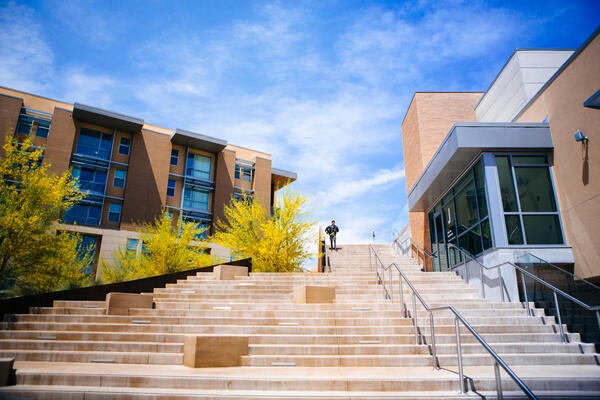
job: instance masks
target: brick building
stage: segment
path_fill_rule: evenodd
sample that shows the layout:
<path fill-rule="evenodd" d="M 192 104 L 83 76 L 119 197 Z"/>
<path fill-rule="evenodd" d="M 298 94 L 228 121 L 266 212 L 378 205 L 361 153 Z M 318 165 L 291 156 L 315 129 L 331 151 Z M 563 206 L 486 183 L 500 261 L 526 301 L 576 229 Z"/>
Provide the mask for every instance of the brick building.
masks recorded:
<path fill-rule="evenodd" d="M 140 235 L 135 230 L 135 224 L 153 221 L 164 209 L 172 214 L 174 220 L 193 221 L 205 227 L 208 233 L 213 232 L 213 222 L 224 217 L 224 208 L 232 197 L 251 196 L 269 209 L 273 203 L 275 192 L 296 179 L 296 173 L 273 168 L 270 154 L 229 144 L 226 140 L 180 129 L 170 129 L 150 124 L 141 119 L 78 103 L 70 104 L 0 86 L 0 140 L 4 143 L 5 135 L 15 134 L 32 134 L 34 145 L 44 148 L 44 162 L 50 163 L 52 172 L 61 173 L 70 168 L 74 177 L 78 178 L 81 190 L 87 193 L 86 198 L 69 210 L 63 217 L 66 229 L 81 232 L 86 243 L 96 245 L 96 266 L 100 257 L 110 262 L 116 249 L 124 246 L 133 251 L 141 251 Z M 228 258 L 226 251 L 213 246 L 210 250 L 217 256 Z"/>

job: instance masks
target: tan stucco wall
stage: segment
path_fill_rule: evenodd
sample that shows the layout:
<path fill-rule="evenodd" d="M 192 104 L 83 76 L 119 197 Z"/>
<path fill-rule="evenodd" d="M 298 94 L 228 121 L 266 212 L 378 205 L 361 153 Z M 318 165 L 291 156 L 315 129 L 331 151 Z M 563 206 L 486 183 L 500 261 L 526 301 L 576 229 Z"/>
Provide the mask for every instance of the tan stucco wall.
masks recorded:
<path fill-rule="evenodd" d="M 516 122 L 539 122 L 548 117 L 554 145 L 553 166 L 556 187 L 567 244 L 573 247 L 575 262 L 575 273 L 585 278 L 600 276 L 600 235 L 598 229 L 600 225 L 600 110 L 583 107 L 583 102 L 600 88 L 600 35 L 595 37 L 557 77 L 547 87 L 518 118 Z M 573 135 L 576 130 L 582 130 L 590 139 L 587 146 L 587 155 L 582 144 L 575 141 Z"/>
<path fill-rule="evenodd" d="M 414 95 L 402 125 L 402 135 L 407 191 L 408 193 L 420 176 L 454 123 L 476 121 L 475 106 L 483 94 L 479 92 L 456 93 L 434 92 L 418 92 Z M 411 237 L 420 245 L 429 251 L 429 231 L 427 227 L 426 214 L 422 212 L 409 212 L 409 222 L 411 229 Z"/>

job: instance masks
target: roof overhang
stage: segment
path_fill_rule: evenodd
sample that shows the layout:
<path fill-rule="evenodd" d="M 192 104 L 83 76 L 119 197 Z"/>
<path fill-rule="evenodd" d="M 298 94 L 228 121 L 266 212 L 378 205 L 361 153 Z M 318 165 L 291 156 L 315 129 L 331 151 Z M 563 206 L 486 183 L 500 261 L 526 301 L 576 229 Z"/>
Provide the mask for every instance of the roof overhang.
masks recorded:
<path fill-rule="evenodd" d="M 171 138 L 171 142 L 175 144 L 186 146 L 216 154 L 223 150 L 227 146 L 227 141 L 181 129 L 176 129 Z"/>
<path fill-rule="evenodd" d="M 128 132 L 138 132 L 143 128 L 144 120 L 125 115 L 79 103 L 75 103 L 73 110 L 73 118 L 80 121 L 104 127 L 116 129 Z"/>
<path fill-rule="evenodd" d="M 297 180 L 297 174 L 293 172 L 275 168 L 271 168 L 271 179 L 274 189 L 274 190 L 278 190 L 291 183 Z"/>
<path fill-rule="evenodd" d="M 584 107 L 594 108 L 596 109 L 600 109 L 600 90 L 596 92 L 589 98 L 583 103 Z"/>
<path fill-rule="evenodd" d="M 408 196 L 408 207 L 411 212 L 429 210 L 436 202 L 477 158 L 482 152 L 507 151 L 537 151 L 553 149 L 553 142 L 548 124 L 544 123 L 458 123 L 453 126 L 419 178 L 410 190 Z"/>

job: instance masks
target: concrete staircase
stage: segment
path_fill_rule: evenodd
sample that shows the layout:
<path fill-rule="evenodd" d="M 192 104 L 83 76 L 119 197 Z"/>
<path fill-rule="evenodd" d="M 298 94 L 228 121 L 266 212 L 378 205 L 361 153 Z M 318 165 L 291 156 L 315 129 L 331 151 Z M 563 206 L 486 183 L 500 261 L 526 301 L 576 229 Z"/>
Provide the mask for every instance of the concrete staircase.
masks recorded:
<path fill-rule="evenodd" d="M 382 290 L 369 266 L 368 245 L 349 245 L 329 254 L 332 266 L 331 273 L 254 273 L 228 281 L 215 281 L 212 274 L 200 274 L 154 291 L 155 309 L 131 309 L 128 316 L 107 315 L 104 302 L 57 301 L 52 308 L 36 308 L 26 315 L 19 315 L 0 332 L 0 357 L 16 357 L 17 385 L 0 388 L 0 399 L 219 399 L 293 398 L 298 399 L 469 399 L 495 396 L 495 382 L 491 359 L 468 332 L 461 332 L 465 371 L 471 391 L 461 395 L 457 374 L 454 320 L 448 315 L 437 315 L 435 321 L 437 349 L 441 370 L 433 368 L 426 315 L 418 312 L 423 343 L 417 344 L 411 319 L 404 315 L 400 305 L 383 299 Z M 390 246 L 376 246 L 385 262 L 397 261 L 430 305 L 453 304 L 540 398 L 600 398 L 600 367 L 592 346 L 580 342 L 578 335 L 569 334 L 570 343 L 562 344 L 554 321 L 537 308 L 531 318 L 520 303 L 496 303 L 483 300 L 457 276 L 449 273 L 423 273 L 412 259 L 395 257 Z M 249 338 L 248 355 L 241 358 L 241 366 L 224 368 L 191 368 L 183 365 L 183 344 L 185 335 L 243 335 Z M 333 286 L 336 290 L 335 303 L 301 304 L 292 302 L 294 288 L 302 285 Z M 504 377 L 505 398 L 523 398 L 511 379 Z"/>

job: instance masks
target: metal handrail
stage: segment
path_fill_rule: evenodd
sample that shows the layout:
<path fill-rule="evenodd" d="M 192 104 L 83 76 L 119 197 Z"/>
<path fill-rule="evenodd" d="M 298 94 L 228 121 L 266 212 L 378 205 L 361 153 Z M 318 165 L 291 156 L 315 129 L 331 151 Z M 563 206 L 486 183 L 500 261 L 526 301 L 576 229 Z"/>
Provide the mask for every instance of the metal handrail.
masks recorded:
<path fill-rule="evenodd" d="M 600 306 L 591 306 L 581 301 L 559 289 L 547 282 L 531 273 L 525 269 L 511 262 L 507 261 L 491 267 L 487 267 L 477 260 L 471 255 L 453 244 L 449 245 L 474 261 L 480 266 L 481 274 L 481 282 L 483 293 L 485 299 L 485 291 L 483 281 L 483 268 L 489 271 L 498 267 L 502 300 L 504 303 L 504 289 L 503 280 L 500 267 L 504 265 L 510 265 L 521 272 L 521 284 L 528 315 L 533 315 L 528 298 L 524 275 L 528 276 L 537 282 L 549 289 L 553 292 L 554 302 L 562 342 L 566 344 L 567 338 L 563 326 L 558 301 L 557 294 L 562 296 L 587 310 L 595 313 L 598 325 L 600 329 Z M 468 271 L 465 267 L 467 284 L 469 282 Z M 451 267 L 452 270 L 461 264 Z"/>
<path fill-rule="evenodd" d="M 413 251 L 413 247 L 416 248 L 416 259 L 419 265 L 421 265 L 419 254 L 422 253 L 423 255 L 423 268 L 426 264 L 425 258 L 427 257 L 431 259 L 435 257 L 432 253 L 426 250 L 421 246 L 411 237 L 406 237 L 403 241 L 394 240 L 392 244 L 394 248 L 402 247 L 404 243 L 410 241 L 411 255 Z"/>
<path fill-rule="evenodd" d="M 529 399 L 536 400 L 537 398 L 524 382 L 520 379 L 491 347 L 475 330 L 457 310 L 452 305 L 433 307 L 429 306 L 419 293 L 412 283 L 395 262 L 386 267 L 374 248 L 370 245 L 370 261 L 373 253 L 376 261 L 376 270 L 378 281 L 382 283 L 386 297 L 393 301 L 393 288 L 389 292 L 385 286 L 385 271 L 390 270 L 393 265 L 399 274 L 400 298 L 400 303 L 405 310 L 402 278 L 405 281 L 412 292 L 412 316 L 416 342 L 417 344 L 421 344 L 421 336 L 418 331 L 418 317 L 416 311 L 416 299 L 420 302 L 423 307 L 429 314 L 432 356 L 436 370 L 440 368 L 439 361 L 437 357 L 434 325 L 433 312 L 444 310 L 449 310 L 454 314 L 455 320 L 455 332 L 457 347 L 457 357 L 459 373 L 459 385 L 462 394 L 467 393 L 464 376 L 459 322 L 463 324 L 466 328 L 495 360 L 494 367 L 496 382 L 496 389 L 498 398 L 503 399 L 502 394 L 501 379 L 499 367 L 502 367 L 505 371 L 521 389 L 526 394 Z M 381 266 L 383 276 L 379 275 L 379 270 L 378 266 Z M 390 271 L 390 284 L 392 274 Z"/>
<path fill-rule="evenodd" d="M 599 290 L 600 290 L 600 286 L 597 285 L 589 281 L 563 269 L 554 264 L 547 261 L 531 253 L 528 253 L 518 258 L 528 256 L 532 257 L 540 261 L 541 264 L 545 264 L 552 267 L 557 270 L 569 276 L 575 280 L 582 282 L 589 286 L 591 286 Z M 519 260 L 518 263 L 522 263 Z"/>

